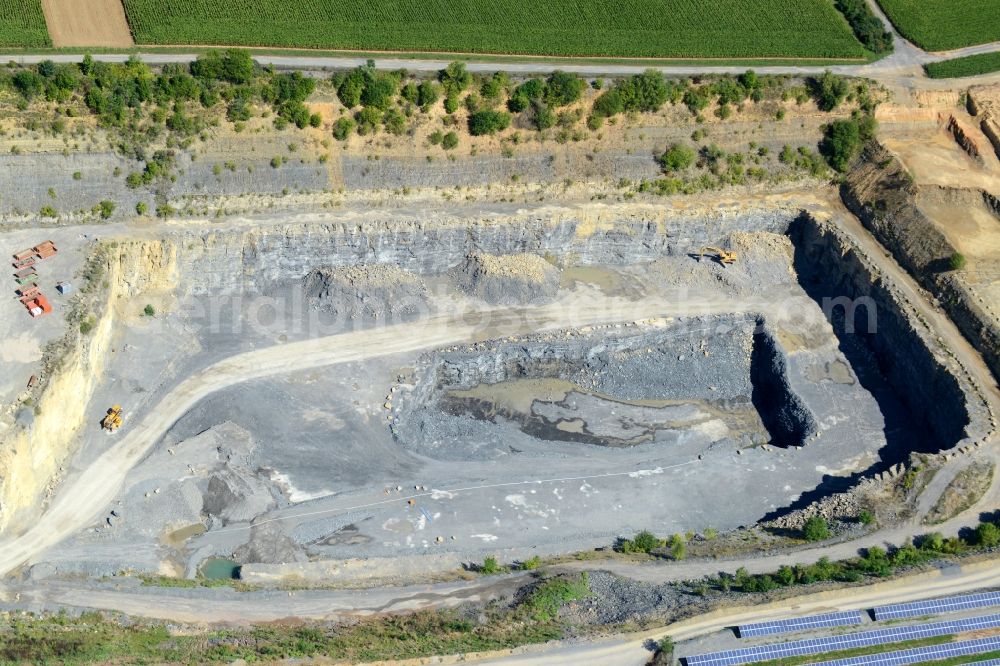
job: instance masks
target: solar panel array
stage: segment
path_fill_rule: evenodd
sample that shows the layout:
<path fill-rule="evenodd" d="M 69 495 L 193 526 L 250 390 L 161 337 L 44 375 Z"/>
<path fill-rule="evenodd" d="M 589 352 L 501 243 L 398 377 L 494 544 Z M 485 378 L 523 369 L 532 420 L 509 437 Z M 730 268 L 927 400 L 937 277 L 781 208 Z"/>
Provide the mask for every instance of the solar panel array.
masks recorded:
<path fill-rule="evenodd" d="M 875 619 L 879 621 L 904 618 L 917 617 L 942 613 L 1000 605 L 1000 592 L 984 592 L 937 599 L 925 600 L 914 602 L 889 605 L 874 608 Z"/>
<path fill-rule="evenodd" d="M 1000 635 L 992 637 L 895 651 L 876 654 L 865 655 L 811 664 L 809 666 L 901 666 L 962 656 L 990 652 L 1000 649 Z M 1000 659 L 977 662 L 983 666 L 1000 664 Z"/>
<path fill-rule="evenodd" d="M 739 636 L 743 638 L 765 636 L 828 627 L 846 626 L 860 624 L 862 620 L 861 611 L 854 610 L 804 617 L 742 625 L 738 626 Z"/>
<path fill-rule="evenodd" d="M 913 626 L 895 627 L 766 645 L 761 645 L 686 657 L 687 666 L 732 666 L 793 656 L 815 654 L 845 649 L 849 649 L 952 634 L 969 631 L 1000 627 L 1000 614 L 950 620 Z"/>

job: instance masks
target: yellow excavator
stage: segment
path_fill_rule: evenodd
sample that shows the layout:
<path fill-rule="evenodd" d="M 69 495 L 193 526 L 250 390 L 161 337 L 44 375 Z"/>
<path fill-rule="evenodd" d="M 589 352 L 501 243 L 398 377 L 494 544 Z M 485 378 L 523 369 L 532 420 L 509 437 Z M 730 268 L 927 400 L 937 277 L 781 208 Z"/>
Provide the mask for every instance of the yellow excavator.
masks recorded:
<path fill-rule="evenodd" d="M 698 251 L 698 256 L 699 260 L 706 256 L 715 260 L 725 266 L 727 266 L 735 263 L 738 257 L 737 252 L 725 250 L 724 249 L 712 246 L 707 246 Z"/>
<path fill-rule="evenodd" d="M 123 414 L 122 407 L 116 404 L 107 411 L 107 413 L 101 422 L 102 428 L 110 432 L 116 431 L 123 424 Z"/>

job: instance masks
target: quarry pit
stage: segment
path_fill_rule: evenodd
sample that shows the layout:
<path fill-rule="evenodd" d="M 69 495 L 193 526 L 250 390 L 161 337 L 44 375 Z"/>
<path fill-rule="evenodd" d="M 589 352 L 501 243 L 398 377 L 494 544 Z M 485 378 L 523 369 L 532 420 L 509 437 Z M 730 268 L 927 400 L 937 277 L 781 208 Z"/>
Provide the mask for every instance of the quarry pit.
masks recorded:
<path fill-rule="evenodd" d="M 186 223 L 159 235 L 116 240 L 108 256 L 112 326 L 102 333 L 113 357 L 87 400 L 87 415 L 120 401 L 128 413 L 123 431 L 112 436 L 82 427 L 65 480 L 97 463 L 141 424 L 149 440 L 98 519 L 34 561 L 31 576 L 112 575 L 125 571 L 193 577 L 206 561 L 233 560 L 246 581 L 267 583 L 296 577 L 314 582 L 395 580 L 458 567 L 493 554 L 508 562 L 602 546 L 647 527 L 666 533 L 732 529 L 779 516 L 907 461 L 912 452 L 943 452 L 985 432 L 988 420 L 975 392 L 894 289 L 835 222 L 842 211 L 769 202 L 678 209 L 640 204 L 481 208 L 473 219 L 450 212 L 334 213 L 287 219 L 235 221 L 223 230 Z M 213 384 L 175 415 L 164 412 L 168 397 Z M 739 256 L 730 266 L 700 253 L 704 246 L 724 247 Z M 155 303 L 156 317 L 126 316 L 124 303 Z M 7 519 L 17 523 L 31 516 L 26 506 Z M 285 365 L 253 360 L 276 357 L 289 350 Z"/>

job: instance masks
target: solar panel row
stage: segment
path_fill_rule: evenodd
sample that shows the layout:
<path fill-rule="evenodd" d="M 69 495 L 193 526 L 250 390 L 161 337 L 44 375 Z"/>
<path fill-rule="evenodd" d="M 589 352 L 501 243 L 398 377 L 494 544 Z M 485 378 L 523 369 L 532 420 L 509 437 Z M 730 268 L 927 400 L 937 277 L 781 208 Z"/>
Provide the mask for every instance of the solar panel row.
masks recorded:
<path fill-rule="evenodd" d="M 873 654 L 815 663 L 809 666 L 901 666 L 967 655 L 977 654 L 994 651 L 1000 649 L 1000 635 L 988 638 L 972 640 Z M 999 659 L 978 662 L 983 665 L 1000 663 Z"/>
<path fill-rule="evenodd" d="M 729 666 L 794 656 L 820 653 L 951 634 L 982 629 L 1000 627 L 1000 613 L 970 618 L 964 618 L 912 626 L 895 627 L 766 645 L 754 646 L 688 657 L 686 661 L 688 666 Z"/>
<path fill-rule="evenodd" d="M 740 637 L 757 637 L 825 627 L 848 626 L 862 623 L 861 611 L 846 611 L 796 618 L 740 625 L 738 631 Z"/>
<path fill-rule="evenodd" d="M 874 608 L 875 619 L 880 621 L 884 620 L 923 616 L 948 612 L 1000 605 L 1000 592 L 984 592 L 964 595 L 883 606 Z"/>

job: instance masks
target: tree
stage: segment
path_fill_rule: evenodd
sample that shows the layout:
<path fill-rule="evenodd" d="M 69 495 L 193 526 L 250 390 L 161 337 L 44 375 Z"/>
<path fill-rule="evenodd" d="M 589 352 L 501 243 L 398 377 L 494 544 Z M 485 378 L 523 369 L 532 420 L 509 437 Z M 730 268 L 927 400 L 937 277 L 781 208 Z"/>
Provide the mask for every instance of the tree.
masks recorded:
<path fill-rule="evenodd" d="M 961 270 L 965 268 L 967 264 L 967 260 L 964 254 L 955 251 L 949 258 L 948 264 L 950 270 Z"/>
<path fill-rule="evenodd" d="M 358 106 L 361 102 L 361 97 L 365 84 L 365 80 L 364 71 L 360 68 L 350 71 L 342 80 L 337 87 L 337 94 L 339 99 L 344 106 L 350 109 Z"/>
<path fill-rule="evenodd" d="M 704 110 L 709 105 L 711 98 L 708 90 L 703 87 L 698 88 L 690 88 L 683 93 L 682 102 L 686 105 L 691 113 L 696 114 Z"/>
<path fill-rule="evenodd" d="M 877 54 L 890 53 L 894 48 L 892 36 L 886 29 L 884 24 L 873 12 L 865 0 L 835 0 L 835 5 L 844 15 L 860 42 L 871 51 Z"/>
<path fill-rule="evenodd" d="M 555 113 L 551 108 L 539 102 L 534 104 L 534 115 L 533 119 L 536 129 L 543 131 L 552 127 L 556 124 L 557 118 Z"/>
<path fill-rule="evenodd" d="M 697 154 L 691 148 L 679 143 L 674 143 L 660 156 L 659 161 L 664 170 L 668 172 L 675 172 L 684 170 L 690 167 L 694 162 Z"/>
<path fill-rule="evenodd" d="M 496 72 L 484 82 L 480 88 L 480 95 L 491 103 L 498 102 L 509 84 L 509 80 L 508 75 L 504 72 Z"/>
<path fill-rule="evenodd" d="M 795 582 L 796 578 L 794 570 L 788 565 L 781 566 L 776 574 L 776 579 L 779 584 L 786 587 L 793 585 Z"/>
<path fill-rule="evenodd" d="M 635 552 L 649 553 L 655 548 L 659 547 L 662 542 L 653 534 L 647 530 L 638 532 L 631 542 L 633 544 Z"/>
<path fill-rule="evenodd" d="M 676 534 L 671 538 L 670 545 L 671 556 L 675 560 L 683 560 L 686 556 L 686 543 L 684 537 L 680 534 Z"/>
<path fill-rule="evenodd" d="M 382 119 L 382 112 L 377 107 L 371 106 L 364 107 L 355 114 L 355 118 L 358 133 L 362 135 L 371 134 L 377 132 L 378 126 Z"/>
<path fill-rule="evenodd" d="M 831 167 L 840 172 L 845 172 L 853 161 L 860 151 L 862 143 L 860 127 L 857 121 L 853 119 L 847 120 L 838 120 L 826 126 L 820 148 Z"/>
<path fill-rule="evenodd" d="M 21 70 L 14 75 L 13 80 L 14 86 L 17 90 L 25 99 L 30 100 L 43 91 L 45 85 L 44 78 L 32 70 Z"/>
<path fill-rule="evenodd" d="M 469 131 L 474 136 L 478 136 L 494 134 L 505 129 L 509 126 L 511 118 L 510 114 L 506 112 L 486 109 L 478 111 L 470 115 L 468 122 Z"/>
<path fill-rule="evenodd" d="M 480 572 L 484 574 L 495 574 L 500 573 L 502 570 L 495 556 L 487 556 L 484 560 L 483 564 L 480 568 Z"/>
<path fill-rule="evenodd" d="M 334 123 L 333 130 L 333 134 L 334 138 L 340 141 L 345 141 L 355 129 L 356 125 L 355 121 L 350 116 L 343 116 Z"/>
<path fill-rule="evenodd" d="M 109 219 L 112 215 L 116 207 L 115 202 L 108 200 L 102 200 L 98 205 L 99 214 L 102 219 Z"/>
<path fill-rule="evenodd" d="M 934 532 L 922 536 L 919 541 L 919 548 L 924 551 L 939 552 L 945 549 L 945 541 L 943 535 L 939 532 Z"/>
<path fill-rule="evenodd" d="M 802 532 L 805 539 L 809 541 L 820 541 L 829 538 L 829 528 L 826 519 L 819 515 L 813 516 L 806 520 Z"/>
<path fill-rule="evenodd" d="M 977 528 L 975 532 L 975 543 L 985 548 L 992 548 L 1000 545 L 1000 529 L 995 524 L 987 522 L 982 522 Z"/>
<path fill-rule="evenodd" d="M 460 93 L 466 89 L 470 84 L 472 80 L 471 74 L 467 71 L 464 63 L 455 61 L 451 63 L 443 70 L 439 71 L 439 79 L 449 93 L 451 92 Z"/>
<path fill-rule="evenodd" d="M 368 72 L 364 84 L 360 98 L 360 102 L 367 107 L 374 107 L 384 111 L 388 109 L 397 93 L 397 80 L 392 75 L 384 73 Z"/>
<path fill-rule="evenodd" d="M 422 81 L 418 87 L 418 92 L 417 103 L 425 111 L 439 99 L 440 95 L 438 87 L 433 81 Z"/>
<path fill-rule="evenodd" d="M 568 105 L 580 99 L 585 85 L 583 80 L 576 75 L 557 70 L 548 77 L 546 84 L 545 99 L 550 106 L 556 107 Z"/>
<path fill-rule="evenodd" d="M 406 101 L 412 104 L 417 104 L 419 93 L 417 84 L 411 81 L 409 82 L 401 88 L 400 93 L 401 97 Z"/>
<path fill-rule="evenodd" d="M 824 111 L 831 111 L 839 106 L 849 92 L 849 86 L 847 80 L 827 70 L 819 79 L 809 79 L 809 86 L 812 94 L 819 108 Z"/>

